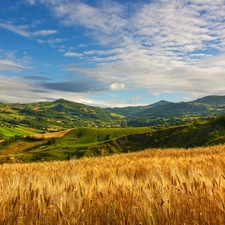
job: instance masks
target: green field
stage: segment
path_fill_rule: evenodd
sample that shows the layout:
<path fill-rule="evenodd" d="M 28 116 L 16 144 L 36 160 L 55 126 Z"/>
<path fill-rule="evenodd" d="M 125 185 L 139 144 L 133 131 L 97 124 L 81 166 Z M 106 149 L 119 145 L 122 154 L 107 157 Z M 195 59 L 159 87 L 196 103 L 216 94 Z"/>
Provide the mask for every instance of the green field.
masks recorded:
<path fill-rule="evenodd" d="M 161 126 L 155 127 L 131 128 L 133 127 L 115 128 L 75 128 L 71 130 L 64 130 L 62 135 L 57 135 L 61 132 L 53 132 L 39 135 L 39 137 L 35 136 L 37 132 L 41 133 L 43 131 L 22 127 L 9 128 L 1 127 L 0 131 L 9 138 L 0 144 L 0 161 L 6 162 L 9 156 L 12 156 L 22 162 L 30 162 L 44 160 L 48 161 L 63 160 L 67 160 L 71 158 L 77 158 L 103 156 L 124 153 L 138 151 L 151 148 L 189 148 L 199 146 L 211 146 L 225 143 L 225 116 L 220 116 L 208 122 L 196 122 L 190 125 L 186 125 L 162 127 Z M 15 135 L 20 136 L 22 137 L 16 137 Z M 27 135 L 29 137 L 23 137 Z"/>
<path fill-rule="evenodd" d="M 28 127 L 20 126 L 18 126 L 14 128 L 4 127 L 0 127 L 0 131 L 4 136 L 5 139 L 10 138 L 15 136 L 16 135 L 21 136 L 32 135 L 43 132 L 43 131 L 37 129 L 33 129 Z"/>
<path fill-rule="evenodd" d="M 98 146 L 99 144 L 125 136 L 132 134 L 138 134 L 153 131 L 149 128 L 77 128 L 72 130 L 60 138 L 51 138 L 45 139 L 40 142 L 40 139 L 30 138 L 23 138 L 14 142 L 5 147 L 3 145 L 3 149 L 9 148 L 17 149 L 17 146 L 20 145 L 20 152 L 15 157 L 24 162 L 37 161 L 43 159 L 50 161 L 55 160 L 62 160 L 69 159 L 71 156 L 78 155 L 81 157 L 86 155 L 90 155 L 89 153 L 87 154 L 84 152 L 91 146 Z M 30 134 L 28 132 L 26 133 L 32 136 L 35 133 L 30 132 Z M 2 155 L 2 161 L 4 161 L 4 157 Z M 24 132 L 21 132 L 22 137 L 23 136 Z M 16 129 L 17 134 L 20 133 Z M 23 145 L 19 144 L 23 141 Z M 3 152 L 1 150 L 0 157 Z M 7 129 L 3 132 L 6 133 Z M 6 151 L 4 150 L 4 155 Z"/>
<path fill-rule="evenodd" d="M 100 128 L 96 129 L 88 128 L 84 128 L 74 129 L 64 136 L 57 141 L 57 145 L 62 147 L 71 146 L 76 146 L 88 144 L 98 144 L 107 141 L 111 139 L 115 139 L 126 135 L 132 134 L 143 133 L 152 131 L 152 129 L 150 128 L 146 127 L 144 128 Z"/>

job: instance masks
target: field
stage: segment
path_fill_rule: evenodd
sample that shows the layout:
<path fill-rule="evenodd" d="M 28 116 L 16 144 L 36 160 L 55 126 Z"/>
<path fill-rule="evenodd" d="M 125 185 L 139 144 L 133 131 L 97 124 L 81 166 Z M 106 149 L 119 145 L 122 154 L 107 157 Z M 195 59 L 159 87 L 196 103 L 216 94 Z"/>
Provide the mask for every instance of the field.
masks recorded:
<path fill-rule="evenodd" d="M 73 158 L 76 154 L 77 159 L 81 157 L 99 156 L 101 151 L 96 152 L 91 149 L 87 150 L 89 146 L 95 146 L 99 144 L 102 144 L 107 141 L 113 140 L 122 136 L 132 134 L 139 134 L 153 130 L 147 127 L 148 128 L 85 128 L 81 128 L 69 129 L 57 132 L 53 132 L 41 134 L 34 134 L 30 135 L 26 138 L 21 138 L 12 142 L 1 148 L 0 153 L 0 162 L 10 162 L 11 157 L 15 158 L 16 161 L 25 162 L 33 162 L 43 160 L 47 161 L 51 161 L 68 160 L 72 156 Z"/>
<path fill-rule="evenodd" d="M 61 162 L 48 162 L 25 164 L 5 164 L 0 167 L 0 209 L 1 213 L 0 224 L 43 224 L 47 225 L 54 224 L 88 224 L 96 225 L 107 224 L 125 224 L 129 225 L 146 224 L 206 224 L 210 225 L 217 224 L 225 224 L 225 144 L 212 147 L 185 149 L 149 150 L 133 153 L 87 159 L 73 160 Z"/>

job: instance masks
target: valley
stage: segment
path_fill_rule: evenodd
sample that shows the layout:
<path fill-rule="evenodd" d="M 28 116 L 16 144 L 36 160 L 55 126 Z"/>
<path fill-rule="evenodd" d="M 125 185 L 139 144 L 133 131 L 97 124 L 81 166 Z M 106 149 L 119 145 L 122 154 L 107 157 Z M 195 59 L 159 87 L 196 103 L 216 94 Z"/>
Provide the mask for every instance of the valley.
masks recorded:
<path fill-rule="evenodd" d="M 134 152 L 151 148 L 190 148 L 204 146 L 211 146 L 225 143 L 225 117 L 223 113 L 225 101 L 225 97 L 221 96 L 209 96 L 192 102 L 182 103 L 172 103 L 163 101 L 147 106 L 134 107 L 115 109 L 104 109 L 97 107 L 93 107 L 61 99 L 51 102 L 44 102 L 25 104 L 0 104 L 0 140 L 0 162 L 5 163 L 10 163 L 12 158 L 18 162 L 59 161 L 74 158 L 79 159 L 85 157 L 108 156 L 115 154 Z M 173 107 L 173 116 L 171 113 L 171 107 Z M 209 112 L 204 110 L 209 108 Z"/>

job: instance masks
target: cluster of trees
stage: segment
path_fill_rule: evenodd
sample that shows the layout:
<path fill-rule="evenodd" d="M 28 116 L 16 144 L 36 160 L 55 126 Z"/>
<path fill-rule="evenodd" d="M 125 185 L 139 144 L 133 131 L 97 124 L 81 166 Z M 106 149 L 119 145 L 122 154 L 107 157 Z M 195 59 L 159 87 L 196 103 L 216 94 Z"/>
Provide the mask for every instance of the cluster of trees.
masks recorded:
<path fill-rule="evenodd" d="M 23 136 L 16 135 L 15 136 L 4 140 L 4 141 L 0 143 L 0 149 L 1 149 L 8 145 L 21 139 L 22 137 Z"/>
<path fill-rule="evenodd" d="M 4 140 L 4 136 L 2 132 L 0 130 L 0 140 Z"/>
<path fill-rule="evenodd" d="M 211 120 L 215 123 L 217 123 L 225 125 L 225 114 L 223 115 L 221 115 L 214 118 Z"/>
<path fill-rule="evenodd" d="M 168 126 L 173 126 L 182 125 L 184 124 L 189 125 L 204 122 L 210 119 L 207 117 L 202 117 L 192 116 L 186 115 L 188 116 L 176 117 L 178 116 L 165 117 L 161 116 L 163 117 L 157 116 L 156 118 L 155 116 L 151 117 L 131 117 L 127 119 L 127 125 L 130 126 L 135 127 L 154 126 L 159 125 L 167 127 Z"/>

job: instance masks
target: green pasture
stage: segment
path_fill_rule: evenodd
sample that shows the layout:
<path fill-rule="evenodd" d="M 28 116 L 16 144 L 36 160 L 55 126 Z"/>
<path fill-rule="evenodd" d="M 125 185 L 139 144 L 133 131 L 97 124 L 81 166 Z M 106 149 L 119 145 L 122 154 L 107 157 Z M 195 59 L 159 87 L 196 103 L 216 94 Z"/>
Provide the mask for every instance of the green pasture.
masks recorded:
<path fill-rule="evenodd" d="M 60 138 L 54 138 L 54 137 L 40 141 L 33 139 L 23 138 L 23 141 L 29 142 L 23 150 L 19 154 L 15 154 L 16 158 L 24 162 L 30 162 L 44 160 L 48 161 L 61 160 L 67 160 L 71 158 L 76 158 L 102 156 L 129 152 L 142 150 L 150 148 L 189 148 L 199 146 L 206 146 L 225 143 L 225 122 L 221 121 L 215 121 L 215 122 L 195 124 L 196 125 L 171 126 L 167 128 L 152 127 L 136 128 L 129 127 L 123 128 L 75 128 Z M 27 130 L 16 128 L 11 129 L 5 128 L 1 128 L 2 133 L 13 136 L 12 130 L 14 130 L 14 134 L 22 136 L 38 132 L 27 129 Z M 6 155 L 2 155 L 0 150 L 0 160 L 4 162 Z M 12 147 L 16 148 L 16 144 L 20 145 L 20 140 L 17 140 Z M 7 146 L 10 148 L 11 145 Z"/>
<path fill-rule="evenodd" d="M 57 146 L 65 147 L 66 146 L 77 146 L 82 147 L 85 145 L 96 144 L 113 139 L 114 139 L 131 134 L 135 134 L 148 132 L 152 131 L 152 129 L 148 127 L 145 127 L 141 128 L 77 128 L 72 130 L 67 134 L 57 140 Z"/>
<path fill-rule="evenodd" d="M 4 127 L 0 126 L 0 131 L 4 136 L 4 138 L 8 138 L 13 137 L 16 135 L 21 136 L 31 135 L 36 134 L 41 132 L 41 131 L 36 129 L 32 129 L 28 127 L 18 126 L 14 128 Z"/>

